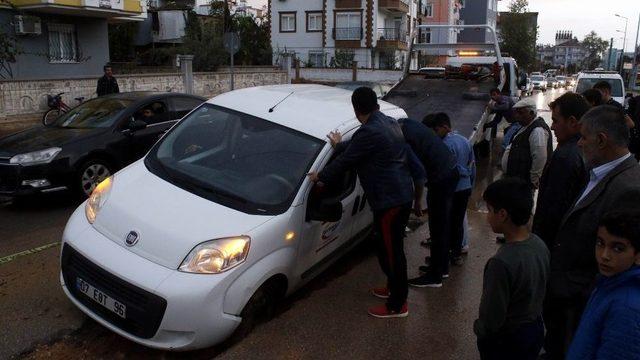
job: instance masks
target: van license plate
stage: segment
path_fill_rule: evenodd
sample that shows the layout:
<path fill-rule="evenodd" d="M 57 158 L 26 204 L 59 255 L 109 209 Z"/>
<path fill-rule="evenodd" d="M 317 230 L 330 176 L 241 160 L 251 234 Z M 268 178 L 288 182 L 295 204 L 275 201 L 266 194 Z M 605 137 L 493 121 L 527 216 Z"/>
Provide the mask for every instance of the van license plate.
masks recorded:
<path fill-rule="evenodd" d="M 120 302 L 107 295 L 84 280 L 78 277 L 77 276 L 76 281 L 77 289 L 86 295 L 91 299 L 114 313 L 122 318 L 126 318 L 126 306 Z"/>

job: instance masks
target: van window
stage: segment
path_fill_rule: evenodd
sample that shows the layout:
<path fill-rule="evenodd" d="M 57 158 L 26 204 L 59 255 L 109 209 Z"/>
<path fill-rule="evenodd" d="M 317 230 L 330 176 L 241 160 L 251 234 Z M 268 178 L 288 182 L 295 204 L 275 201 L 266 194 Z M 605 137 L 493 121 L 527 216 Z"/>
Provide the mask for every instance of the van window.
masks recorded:
<path fill-rule="evenodd" d="M 145 164 L 150 171 L 169 182 L 196 195 L 246 213 L 272 215 L 280 214 L 288 209 L 308 171 L 320 151 L 326 143 L 321 140 L 269 121 L 232 110 L 205 103 L 187 116 L 158 143 L 154 147 L 145 159 Z"/>
<path fill-rule="evenodd" d="M 592 88 L 597 83 L 601 81 L 606 81 L 611 85 L 612 91 L 611 97 L 624 97 L 624 92 L 621 79 L 613 79 L 591 78 L 581 78 L 578 82 L 576 89 L 576 93 L 580 94 L 587 90 Z"/>

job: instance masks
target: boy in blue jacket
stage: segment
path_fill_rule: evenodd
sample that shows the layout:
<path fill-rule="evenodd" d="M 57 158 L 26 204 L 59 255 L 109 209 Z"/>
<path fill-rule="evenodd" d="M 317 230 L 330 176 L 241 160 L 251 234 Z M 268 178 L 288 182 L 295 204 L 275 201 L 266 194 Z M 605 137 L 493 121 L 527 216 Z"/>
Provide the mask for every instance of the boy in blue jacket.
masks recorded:
<path fill-rule="evenodd" d="M 595 288 L 588 302 L 579 326 L 569 350 L 567 359 L 640 359 L 640 265 L 640 215 L 640 210 L 620 210 L 604 216 L 599 226 L 595 252 L 600 274 Z"/>

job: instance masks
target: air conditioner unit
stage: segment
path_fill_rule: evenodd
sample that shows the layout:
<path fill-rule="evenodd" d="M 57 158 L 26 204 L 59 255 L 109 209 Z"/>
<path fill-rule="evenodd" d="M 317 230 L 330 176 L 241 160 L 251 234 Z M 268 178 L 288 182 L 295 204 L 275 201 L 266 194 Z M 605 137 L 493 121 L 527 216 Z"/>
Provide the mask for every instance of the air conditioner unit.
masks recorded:
<path fill-rule="evenodd" d="M 14 17 L 15 31 L 17 35 L 41 35 L 41 21 L 39 17 L 33 16 L 16 15 Z"/>

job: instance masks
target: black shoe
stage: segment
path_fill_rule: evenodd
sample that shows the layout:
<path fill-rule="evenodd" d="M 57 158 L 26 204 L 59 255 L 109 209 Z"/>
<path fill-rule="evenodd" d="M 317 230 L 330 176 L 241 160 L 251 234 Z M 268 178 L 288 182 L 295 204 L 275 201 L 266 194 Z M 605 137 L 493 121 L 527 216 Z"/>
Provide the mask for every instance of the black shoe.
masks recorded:
<path fill-rule="evenodd" d="M 419 271 L 423 273 L 432 273 L 433 271 L 433 269 L 429 266 L 419 266 Z M 449 278 L 449 273 L 446 273 L 442 275 L 443 280 L 444 279 Z"/>
<path fill-rule="evenodd" d="M 438 279 L 434 276 L 430 274 L 426 274 L 419 277 L 412 279 L 408 280 L 408 285 L 414 287 L 422 288 L 426 287 L 430 287 L 437 288 L 442 287 L 442 279 Z"/>

